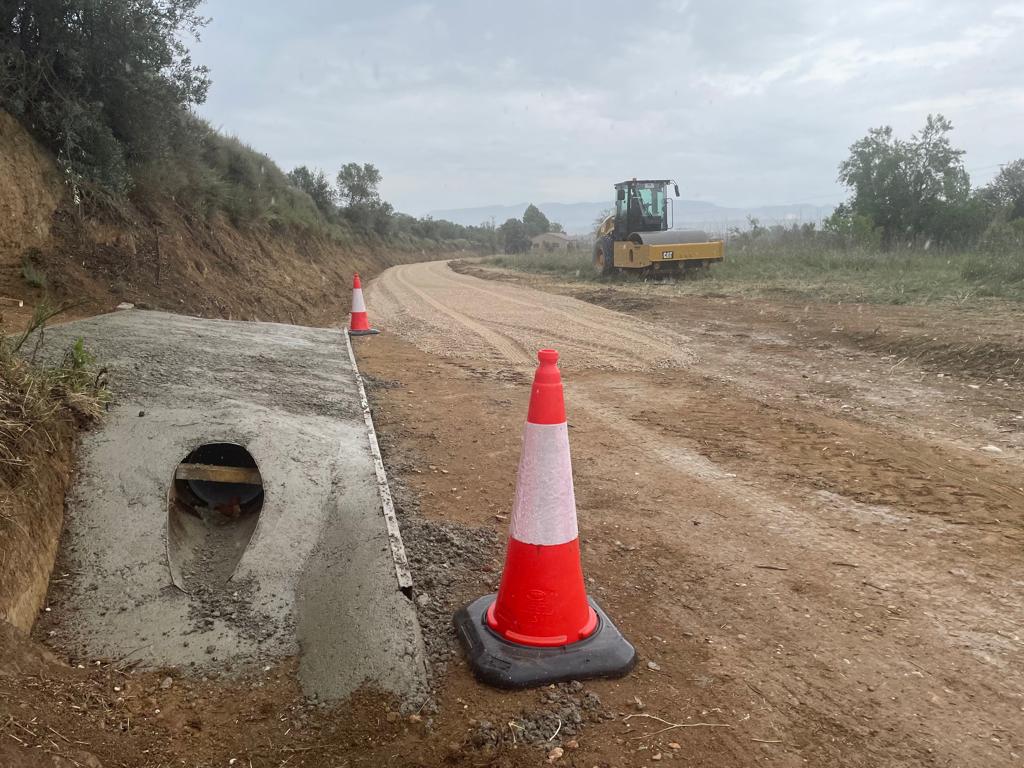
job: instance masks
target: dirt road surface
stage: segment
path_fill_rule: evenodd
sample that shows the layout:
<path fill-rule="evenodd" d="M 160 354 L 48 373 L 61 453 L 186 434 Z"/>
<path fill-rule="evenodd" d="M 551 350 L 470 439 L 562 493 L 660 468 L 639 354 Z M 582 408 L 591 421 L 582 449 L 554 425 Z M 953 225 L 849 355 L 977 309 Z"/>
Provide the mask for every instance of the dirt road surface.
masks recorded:
<path fill-rule="evenodd" d="M 504 537 L 535 351 L 546 346 L 559 349 L 566 387 L 585 572 L 590 589 L 640 651 L 638 669 L 623 681 L 587 683 L 616 717 L 584 728 L 562 760 L 577 765 L 652 765 L 663 760 L 688 765 L 1000 766 L 1024 763 L 1024 395 L 1011 352 L 1021 341 L 1021 320 L 892 308 L 806 306 L 640 294 L 634 289 L 547 287 L 542 293 L 505 274 L 486 281 L 437 262 L 389 268 L 366 291 L 372 318 L 387 333 L 357 345 L 360 364 L 378 385 L 371 389 L 385 454 L 397 482 L 427 520 L 488 527 Z M 478 729 L 481 716 L 503 725 L 523 699 L 477 686 L 458 653 L 452 655 L 441 705 L 466 709 L 463 733 Z M 918 337 L 997 336 L 1002 356 L 892 354 L 877 342 L 880 333 L 913 327 Z M 496 581 L 502 554 L 496 546 L 481 578 Z"/>

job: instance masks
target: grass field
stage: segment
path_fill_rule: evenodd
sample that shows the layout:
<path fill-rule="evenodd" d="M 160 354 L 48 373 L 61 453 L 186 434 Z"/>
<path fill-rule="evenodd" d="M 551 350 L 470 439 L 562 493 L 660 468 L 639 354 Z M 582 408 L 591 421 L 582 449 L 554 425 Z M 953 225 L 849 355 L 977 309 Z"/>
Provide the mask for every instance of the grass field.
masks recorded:
<path fill-rule="evenodd" d="M 898 304 L 919 304 L 941 302 L 964 304 L 991 298 L 1024 302 L 1024 251 L 982 252 L 941 251 L 937 249 L 905 249 L 888 252 L 850 248 L 830 248 L 811 243 L 757 243 L 736 247 L 726 246 L 725 261 L 701 270 L 694 270 L 670 279 L 678 291 L 693 294 L 790 295 L 829 301 L 849 301 Z M 603 277 L 593 269 L 589 251 L 577 251 L 493 256 L 484 263 L 513 270 L 553 275 L 568 281 L 622 283 L 656 279 L 627 273 Z"/>

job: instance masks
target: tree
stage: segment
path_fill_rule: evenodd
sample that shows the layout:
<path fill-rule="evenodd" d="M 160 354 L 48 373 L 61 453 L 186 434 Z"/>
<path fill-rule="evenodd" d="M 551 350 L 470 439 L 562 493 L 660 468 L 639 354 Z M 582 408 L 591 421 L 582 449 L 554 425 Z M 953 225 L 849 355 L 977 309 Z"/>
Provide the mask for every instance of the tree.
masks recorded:
<path fill-rule="evenodd" d="M 130 184 L 130 166 L 161 157 L 168 152 L 178 134 L 188 129 L 188 107 L 204 102 L 210 82 L 207 68 L 192 63 L 186 44 L 187 36 L 196 37 L 207 21 L 196 12 L 201 0 L 14 0 L 0 5 L 0 107 L 17 117 L 57 156 L 58 162 L 74 183 L 91 180 L 114 192 L 124 192 Z"/>
<path fill-rule="evenodd" d="M 549 232 L 556 233 L 560 233 L 564 234 L 565 231 L 563 226 L 557 222 L 551 222 L 549 225 Z"/>
<path fill-rule="evenodd" d="M 308 194 L 322 213 L 329 215 L 335 211 L 335 202 L 337 194 L 334 188 L 322 170 L 313 171 L 305 166 L 299 166 L 288 173 L 288 179 L 294 186 Z"/>
<path fill-rule="evenodd" d="M 380 198 L 377 188 L 382 179 L 381 172 L 372 164 L 366 163 L 361 166 L 357 163 L 347 163 L 338 172 L 336 181 L 338 190 L 338 197 L 345 206 L 359 205 L 379 202 Z"/>
<path fill-rule="evenodd" d="M 521 253 L 530 250 L 531 243 L 524 222 L 515 218 L 510 218 L 498 228 L 498 233 L 501 238 L 506 253 Z"/>
<path fill-rule="evenodd" d="M 846 205 L 849 215 L 866 217 L 881 233 L 882 247 L 889 248 L 904 238 L 911 240 L 922 237 L 951 241 L 963 232 L 949 230 L 950 214 L 967 204 L 970 194 L 969 178 L 962 161 L 963 151 L 952 147 L 948 135 L 954 126 L 941 115 L 929 115 L 924 128 L 907 140 L 896 139 L 890 126 L 873 129 L 850 147 L 850 156 L 839 165 L 839 180 L 852 190 L 853 196 Z"/>
<path fill-rule="evenodd" d="M 530 238 L 550 231 L 550 223 L 547 217 L 534 205 L 530 203 L 523 214 L 522 222 L 525 228 L 526 236 Z"/>
<path fill-rule="evenodd" d="M 343 213 L 345 217 L 355 228 L 367 233 L 374 233 L 385 237 L 391 230 L 394 210 L 390 204 L 381 200 L 377 188 L 382 179 L 380 171 L 372 164 L 347 163 L 339 171 L 336 178 L 337 196 L 344 206 Z"/>
<path fill-rule="evenodd" d="M 1024 157 L 1003 166 L 993 181 L 981 190 L 981 196 L 988 202 L 995 205 L 1004 211 L 1008 221 L 1024 218 Z"/>

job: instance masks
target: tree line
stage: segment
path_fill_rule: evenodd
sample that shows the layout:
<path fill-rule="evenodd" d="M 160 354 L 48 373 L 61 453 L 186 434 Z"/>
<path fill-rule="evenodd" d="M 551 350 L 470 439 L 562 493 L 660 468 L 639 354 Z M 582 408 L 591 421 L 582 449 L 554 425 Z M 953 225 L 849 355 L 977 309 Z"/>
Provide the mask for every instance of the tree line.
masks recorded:
<path fill-rule="evenodd" d="M 929 115 L 923 128 L 908 139 L 897 138 L 890 126 L 875 128 L 851 146 L 849 156 L 839 165 L 839 180 L 852 192 L 849 200 L 839 205 L 824 226 L 828 231 L 845 235 L 858 243 L 890 250 L 902 247 L 1013 248 L 1024 246 L 1024 158 L 1005 163 L 990 184 L 973 188 L 963 161 L 965 153 L 951 142 L 952 123 L 942 115 Z"/>
<path fill-rule="evenodd" d="M 383 176 L 373 164 L 349 162 L 342 166 L 332 181 L 323 170 L 300 166 L 289 172 L 288 178 L 294 186 L 309 195 L 322 215 L 329 221 L 340 222 L 359 232 L 374 233 L 382 237 L 403 236 L 434 240 L 453 241 L 458 245 L 485 250 L 493 250 L 497 241 L 494 228 L 487 224 L 467 226 L 428 217 L 418 218 L 395 211 L 392 206 L 381 198 L 378 188 Z"/>

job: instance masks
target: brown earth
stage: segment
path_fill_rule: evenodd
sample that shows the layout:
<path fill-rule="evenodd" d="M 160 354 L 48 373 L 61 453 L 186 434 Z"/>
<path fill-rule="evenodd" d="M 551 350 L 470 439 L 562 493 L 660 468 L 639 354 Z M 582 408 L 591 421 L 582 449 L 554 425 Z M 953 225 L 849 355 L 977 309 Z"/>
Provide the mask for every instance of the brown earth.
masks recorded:
<path fill-rule="evenodd" d="M 412 481 L 428 515 L 504 529 L 507 510 L 533 351 L 549 344 L 563 353 L 586 572 L 598 597 L 641 652 L 641 668 L 622 683 L 594 684 L 624 713 L 637 695 L 648 713 L 675 724 L 711 720 L 731 727 L 679 729 L 623 743 L 623 722 L 594 728 L 583 736 L 590 762 L 640 766 L 675 739 L 689 765 L 1012 765 L 1024 756 L 1024 603 L 1022 596 L 1024 385 L 1011 357 L 1021 358 L 1024 323 L 1016 306 L 993 307 L 990 313 L 862 306 L 845 307 L 666 297 L 642 287 L 583 291 L 582 297 L 629 313 L 613 312 L 564 296 L 581 288 L 536 282 L 555 294 L 453 273 L 435 263 L 390 269 L 367 292 L 381 324 L 417 347 L 384 337 L 361 353 L 365 371 L 404 383 L 386 394 L 378 415 L 384 432 L 398 427 L 408 448 L 424 458 Z M 989 370 L 983 357 L 940 353 L 970 340 L 1006 350 Z M 664 725 L 630 720 L 649 734 Z"/>
<path fill-rule="evenodd" d="M 435 671 L 435 700 L 420 713 L 402 713 L 369 691 L 332 710 L 301 702 L 290 664 L 241 678 L 195 680 L 173 671 L 134 669 L 131 660 L 47 659 L 36 642 L 7 636 L 0 666 L 0 765 L 249 765 L 539 765 L 553 744 L 566 750 L 555 764 L 582 766 L 704 765 L 995 766 L 1020 764 L 1024 750 L 1023 488 L 1024 382 L 1012 360 L 1024 349 L 1022 316 L 1014 306 L 993 306 L 989 312 L 685 298 L 651 287 L 583 288 L 494 273 L 487 282 L 432 263 L 389 269 L 366 290 L 372 318 L 386 333 L 356 343 L 423 604 L 420 610 Z M 534 351 L 550 344 L 563 353 L 584 563 L 591 591 L 640 651 L 639 667 L 624 680 L 588 682 L 583 690 L 496 692 L 474 682 L 446 624 L 452 608 L 491 589 L 498 577 Z M 591 694 L 601 702 L 589 715 L 578 700 Z"/>
<path fill-rule="evenodd" d="M 44 602 L 57 550 L 63 519 L 64 498 L 70 481 L 74 438 L 78 426 L 70 414 L 59 414 L 47 425 L 48 433 L 45 445 L 38 443 L 24 449 L 20 457 L 27 463 L 25 469 L 16 473 L 6 472 L 0 482 L 0 625 L 5 620 L 22 631 L 30 630 Z M 8 485 L 7 474 L 12 476 Z"/>

